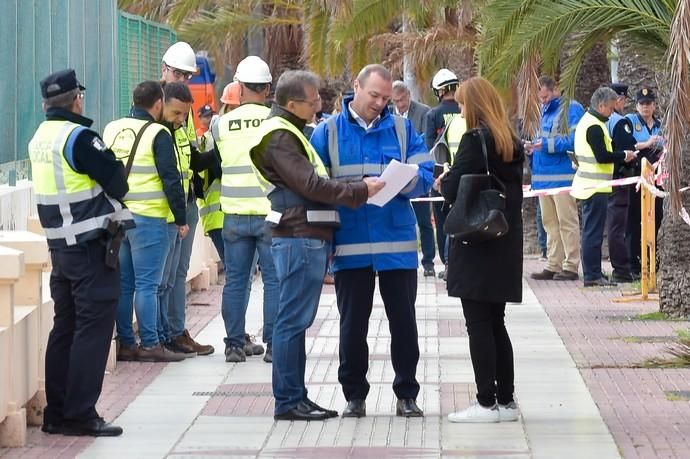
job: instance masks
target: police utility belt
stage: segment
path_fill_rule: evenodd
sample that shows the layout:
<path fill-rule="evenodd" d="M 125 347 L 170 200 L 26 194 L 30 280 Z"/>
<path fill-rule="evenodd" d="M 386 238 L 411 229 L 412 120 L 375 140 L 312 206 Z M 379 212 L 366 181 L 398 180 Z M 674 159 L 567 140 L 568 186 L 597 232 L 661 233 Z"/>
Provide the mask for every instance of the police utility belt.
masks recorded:
<path fill-rule="evenodd" d="M 288 189 L 276 186 L 275 189 L 268 194 L 268 198 L 271 203 L 271 211 L 266 217 L 266 221 L 270 227 L 275 227 L 279 225 L 284 211 L 290 208 L 301 206 L 305 207 L 307 224 L 315 226 L 336 228 L 340 228 L 340 220 L 338 211 L 331 206 L 308 200 L 295 193 Z"/>

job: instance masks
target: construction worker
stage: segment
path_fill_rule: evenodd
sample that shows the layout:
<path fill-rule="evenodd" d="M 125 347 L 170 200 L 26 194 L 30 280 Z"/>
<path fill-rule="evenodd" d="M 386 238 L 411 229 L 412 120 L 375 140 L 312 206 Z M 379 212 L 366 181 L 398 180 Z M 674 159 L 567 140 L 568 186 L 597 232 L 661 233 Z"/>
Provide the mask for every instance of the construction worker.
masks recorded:
<path fill-rule="evenodd" d="M 236 108 L 240 105 L 240 89 L 241 91 L 240 82 L 234 81 L 225 86 L 223 93 L 220 99 L 223 105 L 220 110 L 220 114 L 224 114 Z"/>
<path fill-rule="evenodd" d="M 174 238 L 187 236 L 185 197 L 181 177 L 170 131 L 160 123 L 163 113 L 163 89 L 158 81 L 145 81 L 136 86 L 133 92 L 133 107 L 129 116 L 111 122 L 105 127 L 103 139 L 119 159 L 127 165 L 129 192 L 123 200 L 133 215 L 137 227 L 127 233 L 120 252 L 122 294 L 118 307 L 117 326 L 118 344 L 117 359 L 123 361 L 167 362 L 184 360 L 184 356 L 167 350 L 160 341 L 159 324 L 160 309 L 158 295 L 169 245 L 167 217 L 173 215 Z M 132 325 L 133 306 L 136 316 L 141 345 L 137 346 Z"/>
<path fill-rule="evenodd" d="M 52 267 L 50 287 L 55 313 L 46 348 L 45 361 L 45 384 L 47 405 L 44 411 L 42 431 L 51 434 L 102 436 L 117 436 L 122 434 L 122 428 L 106 423 L 97 412 L 95 406 L 100 396 L 120 292 L 120 271 L 117 262 L 117 248 L 124 229 L 133 227 L 131 214 L 120 202 L 128 190 L 124 167 L 106 146 L 97 133 L 87 128 L 93 121 L 83 116 L 84 88 L 78 81 L 74 69 L 65 69 L 47 76 L 40 84 L 46 120 L 40 124 L 28 146 L 32 169 L 34 191 L 39 219 L 45 233 L 50 252 Z"/>
<path fill-rule="evenodd" d="M 193 120 L 193 115 L 190 104 L 186 118 L 180 127 L 173 131 L 173 136 L 179 156 L 187 207 L 186 220 L 189 227 L 189 235 L 183 239 L 179 239 L 173 249 L 169 252 L 168 257 L 172 257 L 167 285 L 172 285 L 167 304 L 169 331 L 169 344 L 172 350 L 197 355 L 208 355 L 214 352 L 213 346 L 199 344 L 190 335 L 185 327 L 186 279 L 190 261 L 195 231 L 199 218 L 198 208 L 196 202 L 196 197 L 203 197 L 203 188 L 200 177 L 193 172 L 204 169 L 204 164 L 199 164 L 200 158 L 197 148 L 196 131 Z M 161 71 L 163 81 L 167 83 L 179 82 L 186 85 L 197 71 L 195 54 L 190 45 L 184 42 L 177 42 L 170 46 L 163 56 Z"/>
<path fill-rule="evenodd" d="M 203 198 L 197 198 L 200 219 L 205 235 L 209 237 L 212 241 L 220 259 L 222 266 L 224 266 L 224 243 L 222 237 L 222 231 L 224 219 L 224 215 L 220 207 L 220 197 L 221 173 L 214 167 L 199 173 L 203 182 Z M 198 140 L 200 152 L 206 152 L 212 151 L 215 156 L 213 136 L 209 128 Z M 210 123 L 214 123 L 220 116 L 215 114 Z"/>
<path fill-rule="evenodd" d="M 429 110 L 426 120 L 425 141 L 427 148 L 431 150 L 443 132 L 446 126 L 461 111 L 454 97 L 455 92 L 459 85 L 459 80 L 456 74 L 442 67 L 433 77 L 431 85 L 433 91 L 439 101 L 438 105 Z M 440 258 L 444 266 L 447 262 L 446 236 L 443 230 L 445 219 L 445 214 L 442 210 L 443 202 L 434 202 L 432 207 L 436 226 L 436 241 Z M 451 138 L 453 144 L 449 143 L 450 156 L 452 160 L 459 144 L 459 138 L 463 136 L 461 132 L 457 138 L 457 145 L 455 144 L 458 131 Z M 441 195 L 435 190 L 431 190 L 431 196 L 437 197 Z M 445 278 L 445 270 L 437 274 L 441 278 Z"/>
<path fill-rule="evenodd" d="M 273 326 L 279 298 L 278 282 L 271 253 L 271 232 L 265 225 L 265 219 L 270 210 L 270 204 L 252 168 L 249 149 L 269 111 L 265 104 L 271 86 L 272 78 L 268 65 L 257 56 L 248 56 L 238 64 L 235 78 L 241 84 L 241 105 L 234 110 L 221 116 L 212 126 L 211 130 L 221 162 L 222 171 L 220 203 L 224 216 L 223 238 L 226 261 L 225 266 L 226 282 L 223 290 L 222 314 L 226 329 L 225 352 L 227 362 L 244 362 L 247 355 L 260 355 L 264 353 L 263 346 L 253 343 L 249 335 L 245 333 L 245 317 L 249 299 L 249 285 L 254 255 L 257 250 L 264 287 L 263 308 L 263 341 L 268 345 L 264 361 L 271 362 Z"/>

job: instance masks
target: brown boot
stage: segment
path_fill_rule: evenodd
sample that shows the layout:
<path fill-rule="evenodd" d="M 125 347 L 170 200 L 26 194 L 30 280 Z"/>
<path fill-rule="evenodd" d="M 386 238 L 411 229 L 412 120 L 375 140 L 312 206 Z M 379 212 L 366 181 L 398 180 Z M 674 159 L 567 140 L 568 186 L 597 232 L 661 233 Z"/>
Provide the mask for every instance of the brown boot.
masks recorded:
<path fill-rule="evenodd" d="M 183 345 L 188 348 L 192 349 L 197 355 L 202 356 L 213 354 L 215 350 L 212 345 L 203 345 L 199 343 L 194 340 L 185 328 L 183 334 L 173 339 L 177 345 Z"/>
<path fill-rule="evenodd" d="M 138 352 L 138 356 L 137 360 L 143 362 L 176 362 L 184 360 L 185 358 L 184 354 L 174 353 L 165 348 L 160 344 L 152 347 L 145 347 L 141 346 Z"/>
<path fill-rule="evenodd" d="M 137 345 L 129 346 L 124 345 L 118 341 L 117 347 L 118 347 L 116 355 L 116 361 L 138 361 L 139 349 Z"/>

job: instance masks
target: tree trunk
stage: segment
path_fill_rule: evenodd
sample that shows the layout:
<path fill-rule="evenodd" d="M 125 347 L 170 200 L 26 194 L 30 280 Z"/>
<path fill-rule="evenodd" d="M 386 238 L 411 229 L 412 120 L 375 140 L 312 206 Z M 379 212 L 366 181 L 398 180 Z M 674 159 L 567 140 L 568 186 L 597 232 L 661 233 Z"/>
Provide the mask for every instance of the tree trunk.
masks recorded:
<path fill-rule="evenodd" d="M 660 301 L 660 311 L 667 313 L 669 316 L 686 318 L 690 316 L 690 254 L 690 226 L 680 218 L 671 215 L 667 199 L 664 205 L 664 215 L 657 239 L 657 252 L 658 270 L 657 277 Z M 683 177 L 682 186 L 687 186 L 690 181 L 690 142 L 686 139 L 682 162 Z M 690 210 L 690 193 L 686 192 L 683 196 L 683 204 L 686 210 Z"/>

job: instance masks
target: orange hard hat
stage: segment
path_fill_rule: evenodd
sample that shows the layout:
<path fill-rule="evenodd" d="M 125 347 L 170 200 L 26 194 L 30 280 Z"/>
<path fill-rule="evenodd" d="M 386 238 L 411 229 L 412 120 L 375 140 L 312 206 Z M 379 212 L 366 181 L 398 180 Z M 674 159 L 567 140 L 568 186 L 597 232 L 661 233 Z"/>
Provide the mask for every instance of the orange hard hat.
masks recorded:
<path fill-rule="evenodd" d="M 239 82 L 232 82 L 227 85 L 224 89 L 221 98 L 221 102 L 225 104 L 234 105 L 240 105 L 240 94 L 241 88 Z"/>

